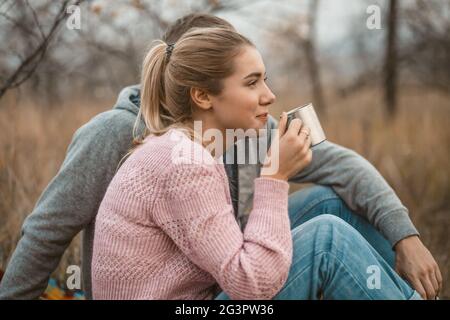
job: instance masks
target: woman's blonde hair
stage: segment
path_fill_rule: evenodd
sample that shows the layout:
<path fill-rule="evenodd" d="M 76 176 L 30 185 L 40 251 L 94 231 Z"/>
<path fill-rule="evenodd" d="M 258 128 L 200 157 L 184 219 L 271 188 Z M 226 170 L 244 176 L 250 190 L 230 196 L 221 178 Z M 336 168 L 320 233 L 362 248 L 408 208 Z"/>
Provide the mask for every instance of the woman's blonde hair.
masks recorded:
<path fill-rule="evenodd" d="M 194 28 L 187 32 L 175 44 L 168 44 L 158 40 L 154 42 L 152 47 L 144 59 L 141 78 L 141 102 L 140 109 L 135 126 L 134 144 L 140 144 L 150 134 L 159 136 L 175 127 L 185 131 L 192 139 L 196 139 L 196 135 L 193 129 L 193 121 L 192 116 L 194 105 L 190 93 L 191 88 L 199 88 L 213 95 L 219 95 L 223 88 L 223 80 L 234 72 L 234 59 L 241 51 L 244 45 L 254 46 L 250 40 L 230 28 L 216 27 L 212 28 Z M 138 137 L 136 136 L 139 125 L 142 119 L 145 125 L 144 132 Z"/>

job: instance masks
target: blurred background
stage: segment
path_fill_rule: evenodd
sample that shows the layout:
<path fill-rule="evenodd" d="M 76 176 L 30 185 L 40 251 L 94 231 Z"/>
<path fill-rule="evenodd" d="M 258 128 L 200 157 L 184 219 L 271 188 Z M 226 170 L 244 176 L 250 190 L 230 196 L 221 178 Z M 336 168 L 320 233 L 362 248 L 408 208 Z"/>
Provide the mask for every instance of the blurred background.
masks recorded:
<path fill-rule="evenodd" d="M 264 58 L 271 87 L 278 98 L 270 113 L 276 117 L 282 112 L 304 103 L 313 102 L 328 139 L 358 152 L 379 170 L 409 210 L 411 218 L 421 233 L 422 240 L 437 260 L 444 277 L 444 290 L 441 298 L 450 299 L 450 165 L 450 0 L 360 0 L 202 1 L 144 1 L 134 0 L 102 1 L 0 0 L 0 270 L 4 270 L 20 236 L 21 223 L 32 210 L 39 196 L 61 165 L 68 145 L 75 130 L 95 115 L 111 108 L 121 88 L 139 82 L 141 61 L 152 40 L 160 38 L 167 26 L 182 15 L 193 12 L 209 12 L 226 19 L 255 43 Z M 67 265 L 80 265 L 79 236 L 67 251 L 53 277 L 64 288 Z M 292 185 L 291 192 L 303 186 Z"/>

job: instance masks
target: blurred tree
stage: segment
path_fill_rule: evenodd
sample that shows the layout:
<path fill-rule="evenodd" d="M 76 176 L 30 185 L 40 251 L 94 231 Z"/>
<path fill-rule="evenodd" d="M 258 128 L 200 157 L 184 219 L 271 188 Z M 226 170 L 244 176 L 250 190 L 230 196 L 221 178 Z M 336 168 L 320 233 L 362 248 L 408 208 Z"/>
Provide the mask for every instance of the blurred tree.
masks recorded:
<path fill-rule="evenodd" d="M 309 4 L 309 9 L 307 23 L 308 24 L 307 28 L 308 32 L 301 39 L 301 41 L 305 55 L 308 71 L 309 78 L 311 82 L 315 109 L 325 117 L 326 107 L 320 73 L 320 68 L 317 59 L 318 51 L 317 53 L 315 42 L 316 44 L 317 35 L 316 31 L 317 27 L 317 23 L 318 9 L 320 4 L 320 0 L 312 0 Z"/>
<path fill-rule="evenodd" d="M 0 39 L 4 43 L 0 49 L 0 99 L 8 89 L 20 87 L 21 91 L 49 106 L 59 104 L 60 100 L 82 95 L 84 99 L 103 98 L 116 95 L 122 87 L 139 82 L 140 67 L 143 56 L 152 40 L 160 38 L 164 31 L 173 20 L 186 13 L 198 11 L 216 13 L 228 11 L 236 12 L 249 5 L 261 1 L 257 0 L 244 2 L 233 0 L 214 1 L 206 0 L 191 2 L 184 2 L 180 0 L 166 1 L 153 1 L 147 0 L 85 1 L 65 0 L 59 3 L 49 0 L 41 0 L 30 3 L 26 0 L 4 0 L 0 5 Z M 61 28 L 67 17 L 67 7 L 75 4 L 80 5 L 81 21 L 81 29 Z"/>
<path fill-rule="evenodd" d="M 356 71 L 351 80 L 337 84 L 338 92 L 343 96 L 351 94 L 364 88 L 379 85 L 384 91 L 385 108 L 387 117 L 396 113 L 397 97 L 397 86 L 410 86 L 425 85 L 444 92 L 450 92 L 450 0 L 414 0 L 408 1 L 388 0 L 383 16 L 387 17 L 386 29 L 381 32 L 359 27 L 367 17 L 362 9 L 361 14 L 354 17 L 352 23 L 353 27 L 350 37 L 353 43 L 352 61 Z M 380 55 L 379 47 L 385 47 L 384 54 Z M 360 6 L 365 6 L 372 1 L 368 0 Z"/>
<path fill-rule="evenodd" d="M 405 40 L 400 54 L 403 67 L 407 69 L 417 80 L 426 85 L 446 92 L 450 92 L 450 0 L 416 0 L 413 4 L 404 9 L 404 23 L 409 36 Z"/>
<path fill-rule="evenodd" d="M 389 4 L 387 28 L 386 45 L 386 50 L 384 66 L 384 97 L 387 110 L 387 114 L 391 117 L 395 116 L 397 100 L 397 27 L 398 29 L 397 22 L 397 0 L 390 0 Z"/>
<path fill-rule="evenodd" d="M 317 31 L 318 11 L 320 4 L 320 0 L 312 0 L 307 3 L 306 10 L 301 10 L 305 13 L 297 13 L 288 15 L 280 24 L 277 31 L 272 33 L 272 43 L 274 47 L 283 50 L 284 67 L 287 73 L 292 72 L 292 65 L 296 66 L 295 70 L 298 74 L 307 73 L 307 82 L 310 86 L 314 105 L 317 112 L 322 116 L 326 116 L 326 105 L 321 77 L 321 72 L 318 60 L 317 39 Z M 302 53 L 299 56 L 298 52 Z"/>

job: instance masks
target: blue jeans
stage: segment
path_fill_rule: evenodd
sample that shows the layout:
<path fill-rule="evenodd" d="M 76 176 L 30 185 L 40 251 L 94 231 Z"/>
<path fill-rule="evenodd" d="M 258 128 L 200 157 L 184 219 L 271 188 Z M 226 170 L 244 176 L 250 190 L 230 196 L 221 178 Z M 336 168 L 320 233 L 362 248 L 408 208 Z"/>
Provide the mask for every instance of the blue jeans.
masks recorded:
<path fill-rule="evenodd" d="M 336 299 L 340 300 L 351 299 L 393 299 L 397 300 L 412 299 L 420 299 L 419 294 L 410 287 L 393 269 L 395 261 L 395 254 L 389 242 L 371 225 L 367 221 L 350 210 L 332 188 L 323 186 L 314 186 L 295 192 L 289 196 L 289 212 L 293 241 L 293 256 L 292 263 L 287 280 L 283 287 L 273 299 Z M 223 292 L 216 297 L 217 300 L 229 300 L 228 296 Z"/>

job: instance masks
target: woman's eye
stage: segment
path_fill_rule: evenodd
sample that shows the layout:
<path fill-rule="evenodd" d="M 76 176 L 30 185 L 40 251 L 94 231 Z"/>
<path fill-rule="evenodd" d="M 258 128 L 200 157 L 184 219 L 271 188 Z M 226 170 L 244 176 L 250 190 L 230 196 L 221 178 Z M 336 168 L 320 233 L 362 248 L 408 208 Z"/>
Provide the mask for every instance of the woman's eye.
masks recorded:
<path fill-rule="evenodd" d="M 248 84 L 249 86 L 253 86 L 257 84 L 258 80 L 254 80 L 256 81 L 253 81 Z M 265 77 L 264 79 L 265 83 L 268 79 L 268 77 Z"/>

